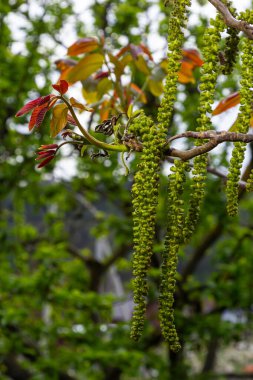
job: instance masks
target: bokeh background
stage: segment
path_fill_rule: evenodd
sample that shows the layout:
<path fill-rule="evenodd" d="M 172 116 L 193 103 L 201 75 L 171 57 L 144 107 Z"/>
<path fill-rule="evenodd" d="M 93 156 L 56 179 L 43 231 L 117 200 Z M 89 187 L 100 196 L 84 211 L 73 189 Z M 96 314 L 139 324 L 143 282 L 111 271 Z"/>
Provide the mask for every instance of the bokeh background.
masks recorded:
<path fill-rule="evenodd" d="M 126 177 L 124 167 L 116 154 L 92 160 L 88 154 L 81 158 L 78 151 L 67 149 L 57 156 L 57 161 L 41 170 L 37 170 L 34 158 L 39 145 L 52 143 L 49 133 L 49 116 L 41 128 L 29 133 L 27 118 L 17 119 L 13 116 L 27 101 L 51 92 L 51 86 L 60 76 L 53 61 L 66 57 L 67 47 L 81 37 L 102 35 L 113 53 L 129 43 L 137 45 L 143 43 L 148 47 L 157 61 L 166 56 L 166 11 L 159 0 L 92 0 L 83 2 L 71 0 L 58 1 L 10 0 L 0 4 L 0 246 L 0 380 L 125 380 L 158 379 L 163 380 L 253 378 L 253 338 L 252 334 L 253 268 L 253 196 L 241 191 L 239 217 L 229 218 L 226 213 L 223 178 L 208 174 L 208 187 L 199 225 L 189 245 L 181 249 L 176 297 L 176 320 L 183 348 L 179 354 L 171 354 L 161 336 L 157 314 L 160 257 L 166 225 L 166 187 L 169 164 L 164 165 L 160 197 L 154 256 L 149 276 L 150 290 L 146 324 L 143 338 L 137 344 L 129 339 L 129 323 L 133 308 L 131 282 L 132 229 L 131 214 L 131 186 L 137 159 L 133 154 L 129 162 L 130 174 Z M 180 131 L 183 125 L 192 130 L 196 127 L 199 72 L 197 68 L 194 83 L 180 84 L 173 131 Z M 185 48 L 201 49 L 203 33 L 211 16 L 215 14 L 213 7 L 204 0 L 193 1 Z M 221 77 L 217 88 L 216 101 L 238 90 L 239 64 L 230 78 Z M 210 162 L 211 167 L 226 173 L 232 144 L 225 144 L 211 155 Z M 236 117 L 236 107 L 213 119 L 216 129 L 228 129 Z M 81 120 L 92 129 L 99 121 L 99 116 L 80 115 Z M 145 108 L 147 113 L 156 114 L 158 101 L 149 96 Z M 247 159 L 243 169 L 245 174 L 252 166 L 252 148 L 248 147 Z M 252 7 L 252 2 L 244 0 L 232 2 L 241 10 Z M 71 87 L 72 95 L 83 101 L 81 93 L 82 84 Z"/>

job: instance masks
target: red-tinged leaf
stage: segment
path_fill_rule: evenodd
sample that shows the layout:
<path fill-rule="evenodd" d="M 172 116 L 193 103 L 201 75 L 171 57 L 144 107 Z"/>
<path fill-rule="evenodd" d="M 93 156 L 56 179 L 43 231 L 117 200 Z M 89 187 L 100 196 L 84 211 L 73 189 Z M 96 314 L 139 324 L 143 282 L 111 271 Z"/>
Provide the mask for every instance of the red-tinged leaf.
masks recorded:
<path fill-rule="evenodd" d="M 204 63 L 199 54 L 198 50 L 194 49 L 183 49 L 182 52 L 183 56 L 183 60 L 186 60 L 192 62 L 194 65 L 194 67 L 201 67 L 203 64 Z"/>
<path fill-rule="evenodd" d="M 67 106 L 65 103 L 61 103 L 61 104 L 56 105 L 53 110 L 52 118 L 50 123 L 51 137 L 54 137 L 66 126 L 67 122 L 68 107 Z"/>
<path fill-rule="evenodd" d="M 36 124 L 35 124 L 38 129 L 41 125 L 48 110 L 48 109 L 49 108 L 45 107 L 43 108 L 39 111 L 37 115 Z"/>
<path fill-rule="evenodd" d="M 130 52 L 133 58 L 136 59 L 137 59 L 140 54 L 145 53 L 149 58 L 149 59 L 153 61 L 153 58 L 151 53 L 147 46 L 141 43 L 140 45 L 129 44 L 119 50 L 119 51 L 116 55 L 117 58 L 121 57 L 123 55 L 127 52 Z"/>
<path fill-rule="evenodd" d="M 102 71 L 100 72 L 94 76 L 94 79 L 97 79 L 95 80 L 100 79 L 107 78 L 109 76 L 109 72 L 107 71 Z"/>
<path fill-rule="evenodd" d="M 130 50 L 130 45 L 128 45 L 120 49 L 118 53 L 116 55 L 117 59 L 118 58 L 124 54 L 126 52 Z"/>
<path fill-rule="evenodd" d="M 189 83 L 195 83 L 195 79 L 193 73 L 193 68 L 191 64 L 191 63 L 186 62 L 182 62 L 180 70 L 178 73 L 178 80 L 179 82 L 184 84 Z"/>
<path fill-rule="evenodd" d="M 51 155 L 56 153 L 56 150 L 54 149 L 48 149 L 50 150 L 45 150 L 37 152 L 37 153 L 39 157 L 38 156 L 38 160 L 40 156 L 41 158 L 42 157 L 46 154 Z"/>
<path fill-rule="evenodd" d="M 58 144 L 50 144 L 46 145 L 41 145 L 39 149 L 37 150 L 43 150 L 54 149 L 58 148 Z"/>
<path fill-rule="evenodd" d="M 55 156 L 53 154 L 52 156 L 45 158 L 46 159 L 42 161 L 37 167 L 37 168 L 41 168 L 48 164 Z"/>
<path fill-rule="evenodd" d="M 70 59 L 60 59 L 56 61 L 55 62 L 56 66 L 58 70 L 62 72 L 76 65 L 78 63 L 74 60 Z"/>
<path fill-rule="evenodd" d="M 68 85 L 67 81 L 61 79 L 59 82 L 59 84 L 53 84 L 52 87 L 62 95 L 66 93 L 68 90 L 69 85 Z"/>
<path fill-rule="evenodd" d="M 49 102 L 48 106 L 48 110 L 50 110 L 59 99 L 59 98 L 60 97 L 56 96 Z"/>
<path fill-rule="evenodd" d="M 67 54 L 70 56 L 77 56 L 77 55 L 93 51 L 99 47 L 99 43 L 97 39 L 93 37 L 87 37 L 78 40 L 68 48 L 68 50 Z"/>
<path fill-rule="evenodd" d="M 213 111 L 212 115 L 214 116 L 224 112 L 225 111 L 235 106 L 240 103 L 240 94 L 237 92 L 235 92 L 224 99 L 219 103 Z"/>
<path fill-rule="evenodd" d="M 49 101 L 51 96 L 52 95 L 48 95 L 46 96 L 40 97 L 36 99 L 29 102 L 25 105 L 17 112 L 16 117 L 22 116 L 23 115 L 27 113 L 36 107 L 41 105 Z"/>
<path fill-rule="evenodd" d="M 77 124 L 73 117 L 69 114 L 67 116 L 67 122 L 75 126 L 77 126 Z"/>
<path fill-rule="evenodd" d="M 104 56 L 101 54 L 97 53 L 93 53 L 85 57 L 79 61 L 77 65 L 72 68 L 68 73 L 67 78 L 71 83 L 73 83 L 77 81 L 82 81 L 86 79 L 92 74 L 101 68 L 102 65 L 104 61 Z"/>
<path fill-rule="evenodd" d="M 48 106 L 47 104 L 43 104 L 43 105 L 38 106 L 33 110 L 29 123 L 29 131 L 30 131 L 36 126 L 40 126 L 43 120 L 45 115 L 48 110 Z"/>
<path fill-rule="evenodd" d="M 36 161 L 43 160 L 45 158 L 50 157 L 55 155 L 55 151 L 53 150 L 48 150 L 50 151 L 43 152 L 39 152 L 39 156 L 35 159 Z"/>
<path fill-rule="evenodd" d="M 48 95 L 47 95 L 41 98 L 41 99 L 38 104 L 38 106 L 40 106 L 46 103 L 51 99 L 55 97 L 55 95 L 50 94 Z"/>
<path fill-rule="evenodd" d="M 153 58 L 151 53 L 147 46 L 142 43 L 140 43 L 139 46 L 146 55 L 148 55 L 148 57 L 151 58 L 149 59 L 153 61 Z"/>

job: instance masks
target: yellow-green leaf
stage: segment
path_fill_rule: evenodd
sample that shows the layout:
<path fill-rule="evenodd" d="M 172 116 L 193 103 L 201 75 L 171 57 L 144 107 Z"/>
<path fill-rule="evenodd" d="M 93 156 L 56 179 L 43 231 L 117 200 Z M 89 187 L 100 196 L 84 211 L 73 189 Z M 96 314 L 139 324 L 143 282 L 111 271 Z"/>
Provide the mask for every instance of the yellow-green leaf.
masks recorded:
<path fill-rule="evenodd" d="M 88 91 L 84 88 L 83 87 L 82 92 L 83 97 L 88 104 L 95 103 L 99 100 L 97 91 Z"/>
<path fill-rule="evenodd" d="M 139 71 L 143 72 L 145 75 L 149 75 L 150 74 L 150 70 L 143 56 L 142 55 L 138 55 L 137 59 L 135 60 L 134 61 L 135 64 Z"/>
<path fill-rule="evenodd" d="M 108 78 L 104 78 L 100 80 L 97 86 L 97 90 L 99 98 L 101 98 L 104 94 L 108 93 L 108 91 L 112 89 L 112 82 Z"/>
<path fill-rule="evenodd" d="M 148 84 L 149 89 L 151 93 L 155 96 L 160 96 L 163 92 L 163 87 L 162 82 L 153 80 L 154 79 L 149 79 Z"/>
<path fill-rule="evenodd" d="M 86 56 L 78 62 L 76 66 L 75 66 L 68 72 L 67 79 L 69 81 L 72 83 L 83 80 L 87 79 L 89 76 L 95 72 L 100 69 L 103 63 L 104 59 L 103 55 L 96 53 L 94 53 L 87 56 Z"/>
<path fill-rule="evenodd" d="M 51 137 L 54 137 L 66 126 L 67 122 L 68 107 L 67 106 L 65 103 L 62 103 L 55 106 L 52 113 L 52 118 L 50 124 Z"/>
<path fill-rule="evenodd" d="M 127 113 L 128 118 L 130 119 L 132 115 L 133 109 L 133 104 L 131 103 L 128 108 Z"/>
<path fill-rule="evenodd" d="M 70 102 L 72 106 L 72 107 L 77 108 L 84 111 L 85 110 L 89 112 L 93 112 L 95 110 L 84 105 L 74 98 L 72 97 L 70 98 Z"/>

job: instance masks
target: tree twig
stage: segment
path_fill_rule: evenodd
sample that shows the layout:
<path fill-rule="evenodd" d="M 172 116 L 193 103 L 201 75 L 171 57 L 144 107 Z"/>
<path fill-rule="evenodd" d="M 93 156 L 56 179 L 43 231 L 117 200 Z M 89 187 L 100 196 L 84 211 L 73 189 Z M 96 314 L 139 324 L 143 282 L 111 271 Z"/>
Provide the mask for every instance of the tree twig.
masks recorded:
<path fill-rule="evenodd" d="M 227 26 L 234 28 L 245 33 L 249 39 L 253 39 L 253 26 L 247 22 L 243 20 L 237 20 L 237 19 L 233 17 L 228 8 L 221 0 L 208 0 L 221 14 Z"/>

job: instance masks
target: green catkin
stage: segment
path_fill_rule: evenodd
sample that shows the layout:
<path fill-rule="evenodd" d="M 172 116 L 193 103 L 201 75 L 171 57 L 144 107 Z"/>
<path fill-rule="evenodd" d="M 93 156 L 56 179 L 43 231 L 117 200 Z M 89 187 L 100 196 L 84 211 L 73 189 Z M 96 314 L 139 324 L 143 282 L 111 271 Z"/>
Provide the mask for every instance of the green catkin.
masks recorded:
<path fill-rule="evenodd" d="M 253 72 L 253 41 L 247 38 L 243 38 L 242 45 L 241 79 L 240 84 L 240 105 L 238 119 L 238 132 L 246 134 L 250 125 L 250 120 L 252 112 L 252 104 L 253 96 L 252 98 Z M 230 216 L 236 215 L 238 211 L 238 183 L 240 179 L 241 169 L 244 158 L 246 148 L 246 144 L 242 142 L 235 142 L 230 163 L 229 171 L 226 190 L 227 198 L 227 211 Z M 251 187 L 248 184 L 248 189 Z"/>
<path fill-rule="evenodd" d="M 146 301 L 148 289 L 147 280 L 147 273 L 150 266 L 155 231 L 156 211 L 158 199 L 159 171 L 160 173 L 161 154 L 165 136 L 164 134 L 153 121 L 142 113 L 137 119 L 135 119 L 129 129 L 131 133 L 138 133 L 142 139 L 143 150 L 135 177 L 132 189 L 133 201 L 133 240 L 134 244 L 133 265 L 133 274 L 135 277 L 133 282 L 135 307 L 132 321 L 131 336 L 134 340 L 138 340 L 142 332 L 144 324 L 144 318 L 146 307 Z"/>
<path fill-rule="evenodd" d="M 203 37 L 204 44 L 202 53 L 204 59 L 204 63 L 201 69 L 201 82 L 200 86 L 199 114 L 197 131 L 203 131 L 212 129 L 211 115 L 212 111 L 211 107 L 214 100 L 215 87 L 220 68 L 218 59 L 219 51 L 219 45 L 221 38 L 221 32 L 225 29 L 225 25 L 220 15 L 217 15 L 216 19 L 210 21 L 212 25 L 206 31 Z M 193 176 L 193 182 L 191 186 L 192 192 L 190 200 L 190 204 L 188 214 L 186 218 L 184 230 L 183 231 L 185 242 L 188 241 L 194 231 L 199 218 L 200 208 L 204 197 L 206 184 L 207 170 L 207 154 L 194 157 Z M 204 143 L 197 140 L 196 145 L 200 145 Z"/>
<path fill-rule="evenodd" d="M 248 62 L 247 73 L 247 78 L 249 82 L 249 86 L 251 82 L 251 88 L 253 87 L 252 82 L 253 84 L 253 55 L 252 51 L 253 49 L 252 44 L 253 46 L 253 42 L 252 40 L 248 40 L 247 44 L 251 46 L 247 47 L 249 48 Z M 246 11 L 240 15 L 240 18 L 243 19 L 251 24 L 253 23 L 253 11 L 248 10 Z M 246 187 L 246 191 L 253 191 L 253 170 L 252 170 L 247 181 Z M 248 89 L 248 94 L 250 97 L 250 89 Z M 252 115 L 252 109 L 251 107 L 251 111 L 250 115 Z M 250 55 L 250 51 L 251 49 L 251 53 Z M 252 100 L 252 96 L 251 94 L 251 98 Z"/>
<path fill-rule="evenodd" d="M 170 176 L 169 185 L 169 212 L 167 224 L 168 225 L 167 234 L 165 239 L 164 250 L 162 257 L 163 261 L 161 269 L 161 278 L 159 303 L 159 316 L 162 333 L 164 337 L 168 342 L 172 351 L 177 352 L 180 348 L 180 344 L 174 322 L 174 312 L 173 308 L 177 266 L 177 258 L 183 222 L 183 201 L 180 199 L 183 187 L 184 177 L 184 171 L 187 164 L 178 160 L 172 170 L 175 170 L 174 174 Z M 184 40 L 183 28 L 186 27 L 187 19 L 187 12 L 191 2 L 188 0 L 178 0 L 173 3 L 173 8 L 169 19 L 168 42 L 168 73 L 166 80 L 164 91 L 164 95 L 158 113 L 158 120 L 160 127 L 166 134 L 171 122 L 177 90 L 178 74 L 180 68 L 182 56 L 182 47 Z"/>
<path fill-rule="evenodd" d="M 224 75 L 228 75 L 232 73 L 234 65 L 235 64 L 238 52 L 239 36 L 239 32 L 237 29 L 228 27 L 226 32 L 230 35 L 225 39 L 225 48 L 224 53 L 225 57 L 225 61 L 222 66 L 222 72 Z M 231 1 L 223 0 L 222 2 L 227 6 L 229 10 L 233 17 L 236 17 L 236 10 L 232 5 Z"/>
<path fill-rule="evenodd" d="M 177 89 L 178 77 L 178 73 L 180 69 L 182 56 L 182 47 L 184 40 L 184 34 L 182 29 L 186 27 L 187 19 L 187 10 L 191 3 L 191 0 L 178 0 L 173 3 L 173 8 L 171 12 L 169 17 L 168 36 L 168 75 L 167 75 L 164 89 L 164 93 L 158 113 L 158 117 L 157 118 L 161 129 L 167 131 L 170 124 L 173 112 Z"/>
<path fill-rule="evenodd" d="M 182 230 L 184 222 L 184 206 L 181 198 L 183 191 L 183 187 L 185 180 L 185 171 L 189 169 L 189 164 L 180 160 L 176 160 L 174 165 L 170 170 L 174 173 L 169 176 L 168 198 L 169 198 L 167 233 L 165 239 L 163 255 L 163 261 L 161 269 L 161 278 L 159 302 L 159 317 L 163 336 L 169 343 L 171 350 L 175 352 L 179 351 L 180 345 L 174 321 L 174 311 L 173 307 L 174 301 L 174 295 L 176 283 L 176 277 L 179 247 L 182 242 Z"/>

